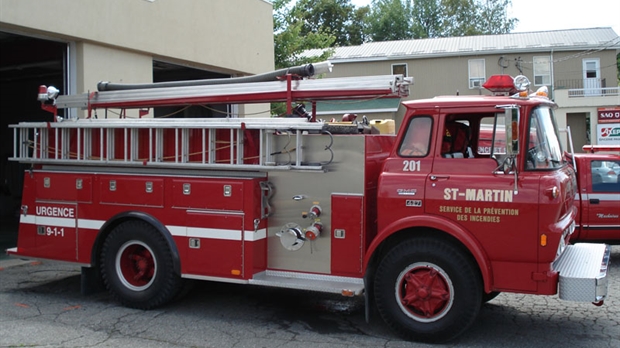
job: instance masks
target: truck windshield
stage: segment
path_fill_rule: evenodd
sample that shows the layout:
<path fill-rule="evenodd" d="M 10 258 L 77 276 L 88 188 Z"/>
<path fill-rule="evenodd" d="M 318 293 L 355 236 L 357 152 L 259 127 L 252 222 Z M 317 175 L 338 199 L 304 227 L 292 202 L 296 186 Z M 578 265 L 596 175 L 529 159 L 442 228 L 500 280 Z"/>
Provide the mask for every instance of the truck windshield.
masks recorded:
<path fill-rule="evenodd" d="M 548 107 L 541 106 L 535 109 L 531 114 L 529 131 L 530 129 L 527 157 L 526 169 L 547 169 L 559 167 L 563 165 L 563 161 L 562 157 L 563 151 L 559 138 L 559 131 L 552 110 Z"/>

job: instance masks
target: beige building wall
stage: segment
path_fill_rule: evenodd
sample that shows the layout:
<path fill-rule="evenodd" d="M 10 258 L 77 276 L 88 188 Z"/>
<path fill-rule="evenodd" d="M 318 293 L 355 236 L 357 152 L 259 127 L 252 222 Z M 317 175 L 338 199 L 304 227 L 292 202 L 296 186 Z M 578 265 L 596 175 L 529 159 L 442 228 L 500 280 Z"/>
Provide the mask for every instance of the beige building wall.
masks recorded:
<path fill-rule="evenodd" d="M 239 76 L 261 73 L 274 69 L 272 4 L 263 0 L 130 0 L 83 1 L 66 0 L 0 0 L 0 30 L 28 36 L 69 43 L 71 64 L 68 72 L 72 82 L 72 93 L 83 93 L 96 90 L 96 84 L 100 81 L 135 83 L 152 82 L 152 61 L 158 60 L 194 68 Z"/>
<path fill-rule="evenodd" d="M 573 98 L 569 97 L 567 88 L 561 90 L 557 90 L 555 94 L 556 96 L 555 101 L 561 106 L 555 113 L 558 120 L 558 123 L 563 122 L 563 124 L 559 124 L 560 128 L 567 125 L 568 115 L 583 115 L 584 117 L 588 116 L 590 120 L 590 127 L 589 131 L 591 136 L 590 140 L 591 144 L 597 144 L 596 134 L 597 136 L 598 114 L 598 109 L 606 107 L 616 107 L 620 106 L 620 95 L 600 96 Z M 576 150 L 581 151 L 581 144 L 575 144 Z M 576 131 L 572 130 L 570 131 L 573 133 Z"/>
<path fill-rule="evenodd" d="M 567 80 L 583 80 L 583 61 L 591 59 L 599 59 L 600 63 L 601 79 L 605 79 L 606 87 L 618 87 L 618 81 L 616 73 L 617 69 L 616 52 L 612 50 L 604 50 L 585 53 L 583 51 L 561 52 L 552 54 L 556 62 L 554 65 L 554 74 L 556 78 L 556 88 L 568 88 L 571 86 L 563 86 L 562 83 Z"/>
<path fill-rule="evenodd" d="M 273 24 L 271 3 L 261 0 L 116 0 L 94 1 L 53 0 L 43 2 L 38 0 L 0 0 L 0 25 L 60 38 L 70 41 L 88 41 L 101 45 L 145 53 L 155 56 L 179 59 L 200 68 L 211 67 L 223 72 L 256 73 L 273 70 Z"/>
<path fill-rule="evenodd" d="M 620 105 L 619 96 L 576 98 L 568 98 L 568 88 L 583 88 L 583 60 L 588 59 L 600 59 L 600 76 L 606 87 L 618 87 L 616 54 L 614 50 L 588 52 L 580 51 L 557 52 L 549 51 L 543 52 L 452 56 L 443 56 L 413 59 L 378 59 L 373 61 L 357 62 L 353 59 L 344 62 L 332 61 L 334 65 L 333 72 L 326 77 L 340 77 L 391 74 L 393 64 L 407 64 L 407 76 L 412 76 L 414 80 L 409 99 L 423 99 L 443 95 L 466 95 L 489 94 L 486 90 L 473 89 L 469 88 L 469 59 L 485 59 L 485 73 L 487 78 L 495 74 L 526 75 L 532 84 L 530 88 L 534 91 L 540 87 L 535 85 L 533 61 L 534 57 L 547 56 L 552 62 L 552 76 L 553 86 L 548 85 L 550 96 L 560 106 L 556 113 L 559 128 L 567 128 L 567 114 L 580 113 L 591 116 L 590 132 L 596 134 L 596 111 L 598 107 L 607 107 Z M 393 117 L 398 129 L 402 123 L 405 110 L 402 105 Z M 371 119 L 391 116 L 382 114 L 368 115 Z"/>
<path fill-rule="evenodd" d="M 152 70 L 152 58 L 147 55 L 125 50 L 121 50 L 94 44 L 87 42 L 81 42 L 76 45 L 76 73 L 82 77 L 77 83 L 76 89 L 84 92 L 96 90 L 96 83 L 103 80 L 108 81 L 132 83 L 151 82 L 153 77 Z"/>
<path fill-rule="evenodd" d="M 149 55 L 123 50 L 115 49 L 86 42 L 80 42 L 75 45 L 75 76 L 77 76 L 75 90 L 79 93 L 85 93 L 97 90 L 97 83 L 100 81 L 112 81 L 120 83 L 137 83 L 152 82 L 153 77 L 152 68 L 152 59 Z M 138 117 L 138 110 L 128 110 L 127 116 L 134 117 Z M 84 111 L 79 113 L 79 117 L 85 117 L 88 112 Z M 68 91 L 60 91 L 65 95 Z M 108 115 L 110 118 L 114 115 Z"/>
<path fill-rule="evenodd" d="M 469 59 L 484 59 L 486 77 L 496 74 L 507 74 L 514 76 L 522 74 L 528 77 L 531 82 L 533 91 L 539 87 L 534 85 L 534 76 L 533 61 L 535 56 L 546 56 L 555 62 L 552 69 L 553 80 L 564 82 L 568 80 L 578 82 L 583 80 L 583 59 L 600 58 L 601 78 L 605 79 L 607 87 L 614 87 L 618 85 L 615 66 L 616 62 L 615 51 L 600 51 L 593 55 L 584 55 L 582 51 L 559 52 L 547 52 L 508 54 L 457 56 L 410 59 L 381 60 L 365 62 L 352 62 L 340 63 L 335 60 L 333 72 L 327 77 L 336 77 L 392 74 L 392 64 L 407 64 L 408 75 L 414 77 L 414 82 L 409 99 L 419 99 L 430 98 L 440 95 L 455 95 L 457 91 L 461 95 L 474 95 L 487 92 L 469 88 Z M 517 61 L 522 70 L 520 71 L 517 67 Z M 556 86 L 562 88 L 567 86 Z"/>

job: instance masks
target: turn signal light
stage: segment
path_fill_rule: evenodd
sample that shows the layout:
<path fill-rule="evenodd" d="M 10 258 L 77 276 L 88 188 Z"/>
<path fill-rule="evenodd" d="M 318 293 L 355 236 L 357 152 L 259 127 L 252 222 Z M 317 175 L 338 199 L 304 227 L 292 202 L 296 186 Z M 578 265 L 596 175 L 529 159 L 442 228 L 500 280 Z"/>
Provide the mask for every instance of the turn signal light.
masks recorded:
<path fill-rule="evenodd" d="M 545 86 L 543 86 L 539 88 L 533 95 L 541 97 L 548 97 L 548 88 Z"/>
<path fill-rule="evenodd" d="M 547 245 L 547 238 L 546 234 L 542 234 L 540 237 L 540 245 L 544 247 L 545 246 Z"/>

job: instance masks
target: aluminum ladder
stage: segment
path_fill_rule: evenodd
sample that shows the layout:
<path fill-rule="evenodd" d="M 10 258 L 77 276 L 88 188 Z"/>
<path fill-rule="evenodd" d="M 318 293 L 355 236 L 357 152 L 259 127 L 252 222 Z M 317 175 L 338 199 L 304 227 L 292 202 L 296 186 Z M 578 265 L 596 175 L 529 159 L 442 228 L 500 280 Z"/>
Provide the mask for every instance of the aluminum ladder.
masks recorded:
<path fill-rule="evenodd" d="M 276 118 L 166 119 L 138 119 L 89 119 L 67 120 L 60 122 L 25 122 L 9 126 L 14 132 L 14 143 L 12 161 L 35 164 L 107 166 L 245 170 L 265 171 L 276 170 L 324 170 L 322 165 L 303 164 L 304 136 L 323 132 L 325 122 L 310 122 L 302 118 Z M 290 137 L 290 146 L 278 148 L 275 139 L 279 136 Z M 254 154 L 250 160 L 244 156 L 246 149 Z M 253 142 L 251 147 L 244 143 L 250 138 Z M 277 162 L 278 156 L 286 161 Z"/>

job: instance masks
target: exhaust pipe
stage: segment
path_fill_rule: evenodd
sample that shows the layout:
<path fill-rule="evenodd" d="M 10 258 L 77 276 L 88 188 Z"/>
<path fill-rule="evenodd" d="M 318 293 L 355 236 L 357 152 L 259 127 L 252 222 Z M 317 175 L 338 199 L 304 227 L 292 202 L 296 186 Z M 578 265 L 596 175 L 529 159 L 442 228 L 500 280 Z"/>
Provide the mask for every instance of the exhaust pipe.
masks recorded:
<path fill-rule="evenodd" d="M 243 77 L 195 80 L 177 81 L 152 83 L 136 84 L 112 83 L 106 81 L 98 82 L 97 87 L 98 91 L 107 91 L 126 90 L 159 88 L 174 87 L 201 86 L 219 84 L 248 83 L 275 81 L 280 77 L 288 74 L 297 75 L 303 77 L 310 77 L 320 73 L 331 72 L 333 65 L 328 61 L 318 63 L 302 65 L 295 67 L 281 69 L 274 71 L 256 75 Z"/>

